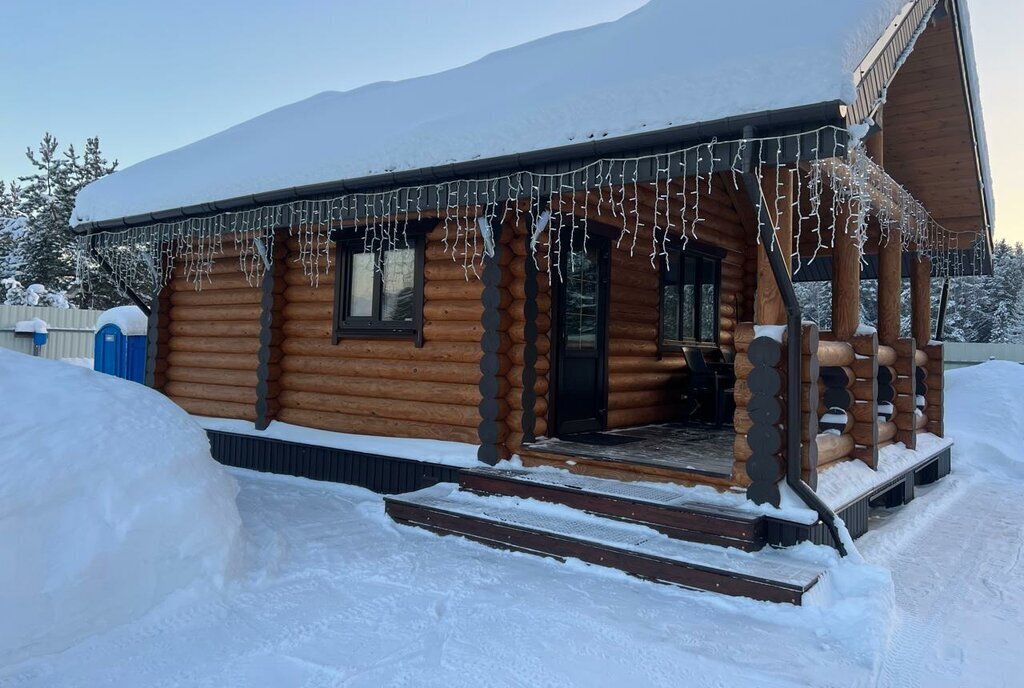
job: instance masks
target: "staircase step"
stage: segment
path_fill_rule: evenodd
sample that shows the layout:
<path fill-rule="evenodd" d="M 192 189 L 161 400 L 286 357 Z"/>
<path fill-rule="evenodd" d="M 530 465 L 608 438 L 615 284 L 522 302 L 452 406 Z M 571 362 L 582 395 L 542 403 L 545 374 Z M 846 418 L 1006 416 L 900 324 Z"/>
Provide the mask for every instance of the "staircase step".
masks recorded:
<path fill-rule="evenodd" d="M 458 489 L 454 484 L 442 483 L 420 491 L 385 498 L 387 513 L 398 522 L 423 527 L 441 534 L 456 534 L 493 546 L 560 558 L 576 558 L 592 564 L 612 567 L 640 577 L 691 588 L 768 601 L 800 604 L 803 596 L 818 580 L 824 569 L 822 565 L 798 558 L 792 552 L 767 548 L 757 552 L 744 552 L 733 549 L 673 539 L 646 526 L 598 516 L 562 505 L 500 496 L 488 497 Z"/>
<path fill-rule="evenodd" d="M 763 515 L 723 505 L 696 500 L 676 487 L 634 483 L 574 474 L 567 471 L 487 467 L 460 471 L 460 485 L 476 492 L 535 499 L 562 504 L 596 514 L 647 525 L 673 538 L 752 551 L 760 549 L 765 543 L 765 519 Z"/>

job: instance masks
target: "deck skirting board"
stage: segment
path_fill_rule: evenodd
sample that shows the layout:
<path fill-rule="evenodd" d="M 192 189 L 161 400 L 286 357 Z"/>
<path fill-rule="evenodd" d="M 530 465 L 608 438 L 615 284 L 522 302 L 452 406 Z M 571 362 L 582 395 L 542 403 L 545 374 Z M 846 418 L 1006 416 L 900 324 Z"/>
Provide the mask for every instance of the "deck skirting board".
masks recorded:
<path fill-rule="evenodd" d="M 441 482 L 456 482 L 460 471 L 458 467 L 321 446 L 311 445 L 213 430 L 207 430 L 213 458 L 225 465 L 259 471 L 355 485 L 380 493 L 395 494 L 414 491 Z"/>
<path fill-rule="evenodd" d="M 868 521 L 871 507 L 893 508 L 905 504 L 914 499 L 914 487 L 935 482 L 948 474 L 951 469 L 951 447 L 946 447 L 922 464 L 907 470 L 835 512 L 843 521 L 854 540 L 868 532 Z M 804 541 L 827 545 L 832 543 L 830 534 L 822 523 L 808 526 L 769 519 L 766 524 L 766 538 L 769 545 L 788 546 Z"/>

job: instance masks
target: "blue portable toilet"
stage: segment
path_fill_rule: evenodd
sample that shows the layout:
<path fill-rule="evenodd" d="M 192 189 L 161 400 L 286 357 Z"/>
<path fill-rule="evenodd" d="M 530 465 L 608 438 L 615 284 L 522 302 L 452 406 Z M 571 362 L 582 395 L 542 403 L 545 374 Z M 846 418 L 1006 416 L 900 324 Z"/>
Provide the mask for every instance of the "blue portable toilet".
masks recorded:
<path fill-rule="evenodd" d="M 31 336 L 33 343 L 32 355 L 37 356 L 41 354 L 42 347 L 46 345 L 48 340 L 48 326 L 46 322 L 38 318 L 34 318 L 31 320 L 17 321 L 13 329 L 15 337 L 26 336 Z"/>
<path fill-rule="evenodd" d="M 137 306 L 121 306 L 106 311 L 97 319 L 94 352 L 94 370 L 137 382 L 143 383 L 145 376 L 147 317 Z"/>

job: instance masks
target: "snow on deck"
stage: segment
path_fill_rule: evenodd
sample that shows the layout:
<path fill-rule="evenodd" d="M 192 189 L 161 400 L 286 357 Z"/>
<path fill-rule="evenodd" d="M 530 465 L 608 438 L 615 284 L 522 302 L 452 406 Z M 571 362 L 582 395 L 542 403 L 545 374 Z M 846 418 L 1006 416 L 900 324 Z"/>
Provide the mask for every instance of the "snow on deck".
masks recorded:
<path fill-rule="evenodd" d="M 471 467 L 484 465 L 477 460 L 477 446 L 465 443 L 450 441 L 351 434 L 304 427 L 273 420 L 265 430 L 257 430 L 250 421 L 199 416 L 192 416 L 204 429 L 352 451 L 457 467 Z"/>
<path fill-rule="evenodd" d="M 496 473 L 512 478 L 548 486 L 566 488 L 654 504 L 706 511 L 718 514 L 730 514 L 746 516 L 764 515 L 797 523 L 812 524 L 818 520 L 817 514 L 797 501 L 799 497 L 787 495 L 780 509 L 767 504 L 758 505 L 746 498 L 745 491 L 721 491 L 711 486 L 699 484 L 688 486 L 667 482 L 633 481 L 622 481 L 578 474 L 565 469 L 547 465 L 525 468 L 517 461 L 505 461 L 492 468 L 488 467 L 479 469 L 483 474 Z"/>
<path fill-rule="evenodd" d="M 779 109 L 855 99 L 854 71 L 906 0 L 788 0 L 784 5 L 756 0 L 704 3 L 654 0 L 616 21 L 554 35 L 494 53 L 468 65 L 430 76 L 368 85 L 346 92 L 324 92 L 272 111 L 190 145 L 144 161 L 91 183 L 77 197 L 71 224 L 136 215 L 299 186 L 534 151 Z"/>
<path fill-rule="evenodd" d="M 845 461 L 834 465 L 819 473 L 816 492 L 833 510 L 838 511 L 902 474 L 919 467 L 930 458 L 952 445 L 954 441 L 948 437 L 940 438 L 930 433 L 920 433 L 917 437 L 917 450 L 909 450 L 901 442 L 879 449 L 879 461 L 877 470 L 872 470 L 864 463 L 858 460 Z"/>
<path fill-rule="evenodd" d="M 556 537 L 576 539 L 616 549 L 673 561 L 694 567 L 727 572 L 750 579 L 774 582 L 800 590 L 809 589 L 837 557 L 832 548 L 808 544 L 780 550 L 769 548 L 754 552 L 674 539 L 650 527 L 592 514 L 560 504 L 505 496 L 482 496 L 442 483 L 410 494 L 390 497 L 392 501 L 444 511 L 514 527 L 547 533 Z"/>

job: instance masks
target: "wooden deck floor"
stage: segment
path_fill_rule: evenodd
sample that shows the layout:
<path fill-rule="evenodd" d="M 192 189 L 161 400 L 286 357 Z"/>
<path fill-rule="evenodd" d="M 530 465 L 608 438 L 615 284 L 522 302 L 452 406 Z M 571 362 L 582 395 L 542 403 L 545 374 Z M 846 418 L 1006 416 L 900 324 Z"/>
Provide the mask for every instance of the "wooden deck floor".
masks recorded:
<path fill-rule="evenodd" d="M 732 474 L 734 432 L 731 427 L 704 426 L 681 423 L 669 423 L 566 436 L 562 438 L 545 439 L 523 446 L 527 450 L 631 464 L 640 464 L 718 477 L 728 477 Z"/>

